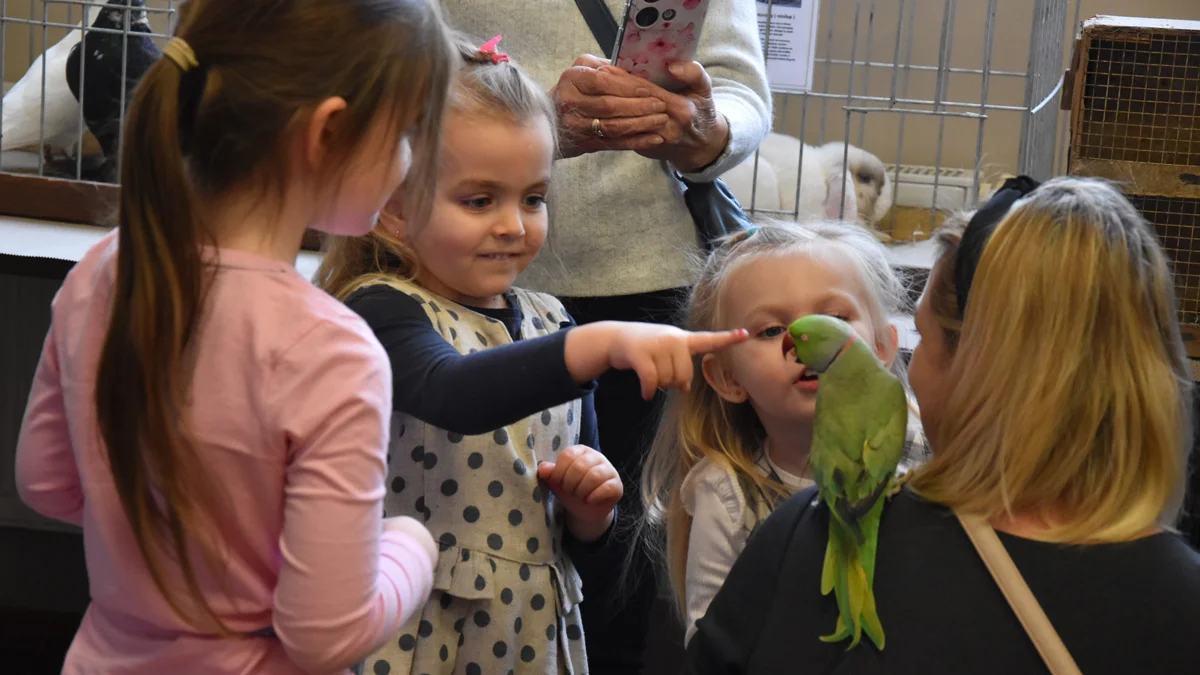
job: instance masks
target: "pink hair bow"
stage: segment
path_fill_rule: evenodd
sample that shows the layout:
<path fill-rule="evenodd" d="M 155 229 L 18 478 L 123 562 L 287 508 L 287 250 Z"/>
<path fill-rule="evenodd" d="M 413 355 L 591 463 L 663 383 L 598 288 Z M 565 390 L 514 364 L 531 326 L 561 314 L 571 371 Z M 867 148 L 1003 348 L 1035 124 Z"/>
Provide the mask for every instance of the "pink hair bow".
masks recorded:
<path fill-rule="evenodd" d="M 507 54 L 499 53 L 495 50 L 502 39 L 502 35 L 497 35 L 479 48 L 479 52 L 490 56 L 493 64 L 498 64 L 504 62 L 508 62 L 509 58 Z"/>

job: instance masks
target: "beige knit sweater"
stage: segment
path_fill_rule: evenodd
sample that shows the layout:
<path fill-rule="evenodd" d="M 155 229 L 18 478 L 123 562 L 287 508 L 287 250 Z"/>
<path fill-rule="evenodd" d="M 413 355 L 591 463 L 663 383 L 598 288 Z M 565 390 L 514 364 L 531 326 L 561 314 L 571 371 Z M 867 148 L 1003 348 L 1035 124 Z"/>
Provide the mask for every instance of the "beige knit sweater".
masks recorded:
<path fill-rule="evenodd" d="M 693 282 L 688 260 L 698 244 L 694 226 L 682 197 L 682 189 L 666 164 L 629 152 L 601 152 L 557 162 L 549 201 L 551 222 L 547 245 L 519 281 L 521 286 L 563 297 L 590 297 L 633 294 L 684 286 Z M 687 176 L 693 180 L 712 180 L 752 154 L 771 126 L 771 103 L 761 49 L 754 0 L 709 0 L 710 7 L 700 40 L 697 59 L 712 77 L 717 108 L 729 120 L 732 138 L 724 154 L 703 173 Z M 581 54 L 603 55 L 573 0 L 441 0 L 448 19 L 457 28 L 484 39 L 503 34 L 501 50 L 507 52 L 547 89 L 555 85 L 560 75 Z M 616 17 L 622 17 L 625 0 L 605 0 Z"/>

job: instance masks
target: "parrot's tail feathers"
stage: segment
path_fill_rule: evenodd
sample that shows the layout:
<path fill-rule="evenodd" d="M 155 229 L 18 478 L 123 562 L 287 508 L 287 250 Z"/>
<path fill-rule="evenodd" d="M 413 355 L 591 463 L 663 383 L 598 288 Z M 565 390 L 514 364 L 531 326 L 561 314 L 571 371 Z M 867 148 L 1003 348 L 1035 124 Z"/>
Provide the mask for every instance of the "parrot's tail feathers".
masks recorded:
<path fill-rule="evenodd" d="M 835 543 L 837 535 L 831 531 L 828 542 L 824 562 L 821 581 L 821 591 L 822 595 L 828 595 L 834 588 L 837 576 L 838 559 L 837 548 Z"/>
<path fill-rule="evenodd" d="M 881 652 L 884 648 L 885 642 L 885 635 L 879 618 L 876 609 L 875 601 L 872 590 L 868 589 L 866 601 L 861 619 L 858 623 L 866 633 L 868 637 Z"/>
<path fill-rule="evenodd" d="M 853 628 L 853 639 L 849 648 L 853 648 L 860 642 L 862 634 L 861 620 L 870 590 L 868 586 L 865 571 L 861 565 L 861 561 L 857 556 L 848 560 L 848 587 L 851 616 L 851 624 Z"/>
<path fill-rule="evenodd" d="M 882 501 L 878 506 L 877 510 L 860 524 L 866 541 L 864 545 L 857 549 L 857 558 L 861 563 L 866 575 L 867 587 L 872 589 L 874 580 L 878 545 L 878 536 L 880 524 L 880 516 L 882 509 Z"/>
<path fill-rule="evenodd" d="M 851 636 L 853 632 L 849 626 L 847 626 L 844 616 L 839 615 L 835 628 L 834 634 L 819 637 L 822 642 L 830 643 L 834 643 L 842 641 Z"/>
<path fill-rule="evenodd" d="M 848 572 L 847 579 L 847 586 L 851 616 L 856 619 L 861 616 L 866 602 L 866 597 L 869 592 L 866 576 L 860 560 L 854 558 L 847 561 Z"/>
<path fill-rule="evenodd" d="M 826 641 L 834 642 L 841 641 L 852 634 L 854 621 L 856 616 L 851 606 L 849 569 L 852 564 L 853 557 L 848 554 L 845 535 L 840 528 L 831 528 L 831 540 L 838 555 L 837 563 L 835 567 L 834 582 L 835 597 L 839 612 L 838 628 Z"/>

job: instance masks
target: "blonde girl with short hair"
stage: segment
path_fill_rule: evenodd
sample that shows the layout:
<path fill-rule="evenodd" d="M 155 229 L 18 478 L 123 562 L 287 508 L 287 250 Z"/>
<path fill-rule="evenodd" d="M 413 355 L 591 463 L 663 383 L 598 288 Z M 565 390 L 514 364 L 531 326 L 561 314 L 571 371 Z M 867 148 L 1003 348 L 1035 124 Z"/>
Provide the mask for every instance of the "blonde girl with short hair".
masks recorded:
<path fill-rule="evenodd" d="M 665 532 L 665 558 L 674 595 L 690 636 L 752 532 L 785 497 L 809 485 L 808 462 L 818 380 L 782 351 L 788 323 L 806 314 L 829 313 L 848 321 L 894 371 L 903 376 L 896 328 L 890 322 L 906 302 L 905 288 L 891 268 L 882 246 L 871 234 L 856 225 L 834 222 L 794 223 L 772 222 L 725 240 L 705 261 L 687 306 L 687 327 L 692 330 L 748 329 L 749 342 L 697 360 L 704 376 L 688 392 L 673 394 L 659 428 L 642 478 L 650 531 Z M 910 420 L 908 452 L 910 459 L 922 455 L 923 441 L 914 412 Z"/>

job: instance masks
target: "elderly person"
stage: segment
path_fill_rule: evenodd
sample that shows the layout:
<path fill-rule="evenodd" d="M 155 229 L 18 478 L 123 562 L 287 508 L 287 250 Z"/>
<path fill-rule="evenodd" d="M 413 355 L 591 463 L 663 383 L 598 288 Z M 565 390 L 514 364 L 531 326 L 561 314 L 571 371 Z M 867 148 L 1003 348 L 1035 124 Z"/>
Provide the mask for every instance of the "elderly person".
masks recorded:
<path fill-rule="evenodd" d="M 887 641 L 882 652 L 865 640 L 852 649 L 818 640 L 834 631 L 839 609 L 820 589 L 830 514 L 812 490 L 798 493 L 759 529 L 734 567 L 688 647 L 691 673 L 1039 673 L 1048 668 L 955 515 L 982 537 L 994 531 L 1046 617 L 1066 651 L 1083 673 L 1191 673 L 1200 661 L 1200 556 L 1170 527 L 1181 501 L 1190 429 L 1191 376 L 1183 348 L 1168 262 L 1149 225 L 1115 187 L 1095 180 L 1055 179 L 1004 210 L 982 209 L 961 238 L 956 230 L 938 233 L 941 252 L 915 317 L 922 340 L 912 357 L 910 377 L 934 455 L 882 511 L 873 593 Z"/>
<path fill-rule="evenodd" d="M 675 94 L 613 67 L 593 54 L 602 53 L 576 3 L 568 0 L 442 0 L 448 17 L 457 28 L 485 39 L 501 33 L 504 48 L 553 94 L 559 106 L 562 158 L 555 167 L 548 246 L 520 280 L 520 285 L 559 296 L 579 324 L 602 320 L 673 321 L 684 291 L 692 282 L 691 257 L 698 252 L 698 235 L 673 172 L 697 182 L 711 181 L 753 153 L 771 125 L 771 106 L 757 24 L 756 3 L 751 0 L 711 0 L 699 43 L 696 63 L 685 63 L 677 76 L 685 88 Z M 645 565 L 633 593 L 615 583 L 623 554 L 615 541 L 578 561 L 587 597 L 582 610 L 591 673 L 638 673 L 654 595 L 653 572 Z M 601 449 L 621 471 L 627 487 L 624 517 L 634 517 L 636 475 L 654 426 L 654 404 L 643 400 L 633 373 L 617 372 L 602 377 L 595 395 Z M 606 0 L 610 10 L 622 17 L 623 1 Z"/>

